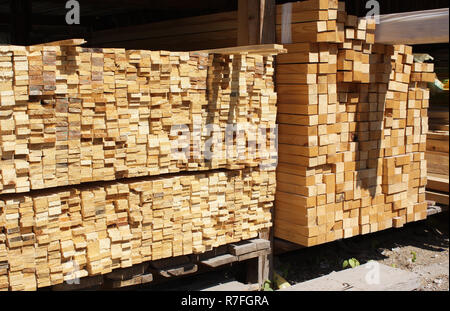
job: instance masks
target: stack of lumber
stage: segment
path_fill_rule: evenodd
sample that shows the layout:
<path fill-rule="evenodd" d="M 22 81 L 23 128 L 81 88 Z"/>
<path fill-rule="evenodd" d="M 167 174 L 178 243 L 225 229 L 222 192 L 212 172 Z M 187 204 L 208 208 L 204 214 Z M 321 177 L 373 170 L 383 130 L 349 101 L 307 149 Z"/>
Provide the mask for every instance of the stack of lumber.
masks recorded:
<path fill-rule="evenodd" d="M 333 0 L 308 0 L 291 4 L 289 10 L 284 7 L 281 20 L 284 24 L 278 27 L 278 39 L 284 43 L 289 53 L 277 56 L 276 75 L 278 98 L 279 150 L 275 212 L 275 237 L 306 246 L 310 246 L 394 227 L 400 227 L 406 223 L 426 218 L 425 190 L 427 171 L 425 155 L 428 126 L 427 113 L 430 98 L 426 83 L 434 81 L 433 65 L 415 64 L 411 47 L 402 45 L 386 45 L 374 44 L 375 22 L 370 19 L 362 19 L 346 14 L 344 4 Z M 290 13 L 290 21 L 292 25 L 285 25 L 286 15 Z"/>
<path fill-rule="evenodd" d="M 426 194 L 427 200 L 433 201 L 440 204 L 449 206 L 449 92 L 448 85 L 442 89 L 433 84 L 430 85 L 430 89 L 429 124 L 429 131 L 427 135 L 427 149 L 426 154 L 428 174 L 427 190 Z M 438 77 L 441 81 L 447 80 L 449 76 L 448 55 L 448 50 L 433 49 L 431 53 L 435 60 L 435 70 Z"/>
<path fill-rule="evenodd" d="M 0 197 L 0 216 L 4 232 L 0 234 L 0 266 L 5 260 L 10 268 L 0 270 L 0 289 L 8 287 L 8 276 L 10 290 L 33 290 L 39 287 L 55 285 L 73 278 L 108 273 L 117 268 L 124 268 L 147 261 L 195 253 L 202 253 L 218 246 L 256 237 L 260 231 L 271 226 L 271 208 L 275 192 L 275 171 L 258 171 L 249 169 L 243 170 L 194 174 L 171 177 L 148 177 L 144 179 L 105 183 L 101 185 L 56 188 L 41 192 L 32 192 L 25 195 L 14 194 Z"/>
<path fill-rule="evenodd" d="M 2 47 L 0 51 L 0 68 L 5 73 L 1 84 L 0 193 L 17 193 L 31 190 L 89 182 L 186 171 L 254 167 L 265 161 L 269 164 L 274 161 L 267 151 L 270 146 L 268 136 L 275 130 L 276 102 L 272 79 L 273 69 L 271 56 L 254 55 L 224 55 L 190 52 L 176 52 L 110 49 L 88 49 L 79 47 L 46 46 Z M 226 136 L 228 124 L 238 124 L 242 135 Z M 234 141 L 235 150 L 226 150 L 226 144 Z M 247 152 L 246 145 L 254 146 L 252 152 Z M 207 157 L 208 150 L 213 150 L 214 156 Z"/>
<path fill-rule="evenodd" d="M 440 204 L 449 205 L 449 90 L 441 90 L 436 87 L 432 88 L 432 96 L 430 101 L 429 114 L 429 131 L 427 135 L 427 148 L 426 155 L 428 171 L 427 196 L 428 200 L 433 201 Z"/>
<path fill-rule="evenodd" d="M 114 269 L 127 267 L 146 261 L 208 251 L 214 247 L 255 237 L 272 227 L 271 210 L 274 201 L 276 152 L 275 147 L 276 96 L 273 80 L 273 55 L 280 53 L 281 46 L 262 49 L 215 52 L 179 52 L 109 49 L 88 49 L 66 43 L 24 47 L 0 46 L 0 119 L 0 290 L 33 290 L 88 276 L 109 273 Z"/>

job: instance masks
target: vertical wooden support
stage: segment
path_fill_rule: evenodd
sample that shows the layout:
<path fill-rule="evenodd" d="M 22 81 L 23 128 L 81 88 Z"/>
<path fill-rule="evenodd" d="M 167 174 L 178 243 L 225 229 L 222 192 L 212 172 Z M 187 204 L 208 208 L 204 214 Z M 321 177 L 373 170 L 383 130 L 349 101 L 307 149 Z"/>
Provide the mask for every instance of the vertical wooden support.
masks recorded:
<path fill-rule="evenodd" d="M 276 5 L 275 0 L 261 0 L 261 8 L 260 13 L 261 11 L 260 26 L 261 24 L 260 31 L 260 44 L 271 44 L 276 43 Z"/>
<path fill-rule="evenodd" d="M 248 35 L 248 1 L 246 0 L 238 0 L 238 32 L 237 45 L 240 46 L 244 45 L 248 45 L 249 40 Z"/>
<path fill-rule="evenodd" d="M 247 274 L 246 278 L 247 284 L 258 284 L 261 289 L 265 281 L 271 278 L 269 274 L 270 267 L 269 266 L 269 257 L 271 254 L 267 255 L 265 254 L 251 259 L 247 260 L 246 265 Z"/>
<path fill-rule="evenodd" d="M 275 23 L 276 9 L 275 0 L 239 0 L 238 5 L 238 45 L 240 46 L 244 45 L 267 44 L 275 43 Z"/>

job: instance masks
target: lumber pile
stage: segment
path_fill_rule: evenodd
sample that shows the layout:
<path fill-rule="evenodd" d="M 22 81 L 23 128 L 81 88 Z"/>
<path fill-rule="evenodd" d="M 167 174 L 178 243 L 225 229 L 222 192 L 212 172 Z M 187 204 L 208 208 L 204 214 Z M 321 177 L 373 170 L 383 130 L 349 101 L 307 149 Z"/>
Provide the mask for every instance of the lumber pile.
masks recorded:
<path fill-rule="evenodd" d="M 28 47 L 0 46 L 0 156 L 0 290 L 34 290 L 83 277 L 109 273 L 113 270 L 148 261 L 207 251 L 218 246 L 251 238 L 267 232 L 272 225 L 271 210 L 274 201 L 276 152 L 275 145 L 276 97 L 273 80 L 273 56 L 282 50 L 282 46 L 252 47 L 225 51 L 181 52 L 83 48 L 75 40 L 60 44 L 54 43 Z"/>
<path fill-rule="evenodd" d="M 269 135 L 274 135 L 276 110 L 276 99 L 272 79 L 273 73 L 272 56 L 252 55 L 225 55 L 189 52 L 173 52 L 115 49 L 88 49 L 80 47 L 50 46 L 2 47 L 0 51 L 0 64 L 4 77 L 1 82 L 1 102 L 0 149 L 1 155 L 0 194 L 25 192 L 32 190 L 97 181 L 189 171 L 252 167 L 259 165 L 263 161 L 269 165 L 275 161 L 269 152 Z M 239 124 L 238 135 L 233 136 L 229 124 Z M 246 145 L 254 146 L 252 152 L 247 152 Z M 226 149 L 226 144 L 237 147 L 232 150 Z M 213 156 L 206 156 L 213 151 Z"/>
<path fill-rule="evenodd" d="M 347 15 L 344 4 L 333 0 L 309 0 L 284 5 L 278 13 L 278 40 L 284 43 L 288 53 L 277 57 L 276 72 L 278 99 L 279 140 L 275 213 L 275 237 L 306 246 L 310 246 L 403 225 L 408 222 L 424 219 L 426 215 L 425 189 L 427 172 L 425 155 L 428 126 L 427 111 L 429 100 L 428 82 L 434 82 L 433 64 L 415 64 L 411 47 L 402 45 L 386 45 L 374 44 L 375 24 L 373 20 Z"/>
<path fill-rule="evenodd" d="M 432 98 L 430 102 L 429 113 L 429 131 L 427 134 L 427 145 L 426 154 L 428 173 L 427 193 L 426 195 L 428 200 L 433 201 L 440 204 L 449 205 L 449 93 L 448 89 L 441 90 L 434 86 L 432 87 Z M 447 75 L 448 77 L 448 68 Z"/>
<path fill-rule="evenodd" d="M 147 261 L 196 253 L 202 253 L 218 246 L 256 237 L 260 231 L 271 226 L 271 216 L 270 211 L 275 192 L 275 171 L 242 170 L 185 175 L 172 177 L 150 177 L 119 182 L 110 182 L 100 185 L 56 188 L 42 192 L 34 192 L 24 195 L 15 194 L 0 197 L 0 218 L 2 222 L 0 237 L 0 268 L 3 262 L 8 262 L 9 268 L 0 270 L 0 289 L 8 289 L 8 277 L 10 290 L 34 290 L 38 287 L 50 286 L 78 277 L 108 273 L 117 268 L 124 268 Z"/>

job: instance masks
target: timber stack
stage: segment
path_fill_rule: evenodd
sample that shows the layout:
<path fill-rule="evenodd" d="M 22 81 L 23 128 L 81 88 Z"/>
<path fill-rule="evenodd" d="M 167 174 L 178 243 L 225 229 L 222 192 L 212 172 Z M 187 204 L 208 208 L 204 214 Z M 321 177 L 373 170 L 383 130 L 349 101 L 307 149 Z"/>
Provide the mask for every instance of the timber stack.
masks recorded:
<path fill-rule="evenodd" d="M 147 261 L 207 251 L 221 245 L 255 237 L 272 227 L 271 211 L 275 192 L 275 166 L 274 135 L 277 99 L 273 82 L 273 58 L 280 50 L 279 46 L 263 53 L 249 53 L 179 52 L 86 48 L 65 43 L 25 47 L 15 46 L 0 46 L 0 68 L 2 72 L 0 83 L 0 290 L 34 290 L 82 277 L 110 273 L 113 269 L 127 267 Z M 236 132 L 226 131 L 233 125 L 238 128 Z"/>
<path fill-rule="evenodd" d="M 428 174 L 427 190 L 426 194 L 427 200 L 443 205 L 449 205 L 449 98 L 448 79 L 447 86 L 440 88 L 435 85 L 431 85 L 431 97 L 429 111 L 429 131 L 427 135 L 427 148 L 426 155 Z M 448 77 L 448 66 L 445 66 L 443 70 L 441 66 L 435 69 L 437 74 L 441 74 L 441 77 Z"/>
<path fill-rule="evenodd" d="M 427 188 L 426 196 L 427 200 L 443 205 L 449 205 L 449 130 L 430 130 L 427 135 L 427 146 L 426 155 L 428 175 L 427 176 Z"/>
<path fill-rule="evenodd" d="M 427 109 L 429 104 L 429 90 L 426 82 L 434 82 L 433 64 L 415 64 L 411 46 L 375 44 L 375 20 L 348 15 L 345 10 L 345 3 L 334 0 L 308 0 L 303 2 L 287 3 L 277 9 L 277 41 L 283 43 L 288 53 L 277 57 L 276 74 L 278 102 L 279 144 L 275 214 L 275 237 L 305 246 L 310 246 L 394 227 L 402 227 L 405 223 L 425 219 L 428 211 L 425 194 L 427 171 L 425 156 L 428 127 Z"/>

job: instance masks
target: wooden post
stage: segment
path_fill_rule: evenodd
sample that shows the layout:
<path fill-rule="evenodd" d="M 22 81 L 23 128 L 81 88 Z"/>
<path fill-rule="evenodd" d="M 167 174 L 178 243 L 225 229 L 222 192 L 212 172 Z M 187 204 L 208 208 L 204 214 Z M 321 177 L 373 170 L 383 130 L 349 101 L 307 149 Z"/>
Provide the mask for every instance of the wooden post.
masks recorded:
<path fill-rule="evenodd" d="M 247 45 L 264 44 L 275 43 L 275 17 L 276 11 L 275 0 L 239 0 L 238 5 L 238 46 Z"/>
<path fill-rule="evenodd" d="M 260 28 L 260 44 L 269 44 L 276 43 L 276 7 L 275 0 L 261 0 L 261 13 L 260 23 L 261 27 Z"/>

